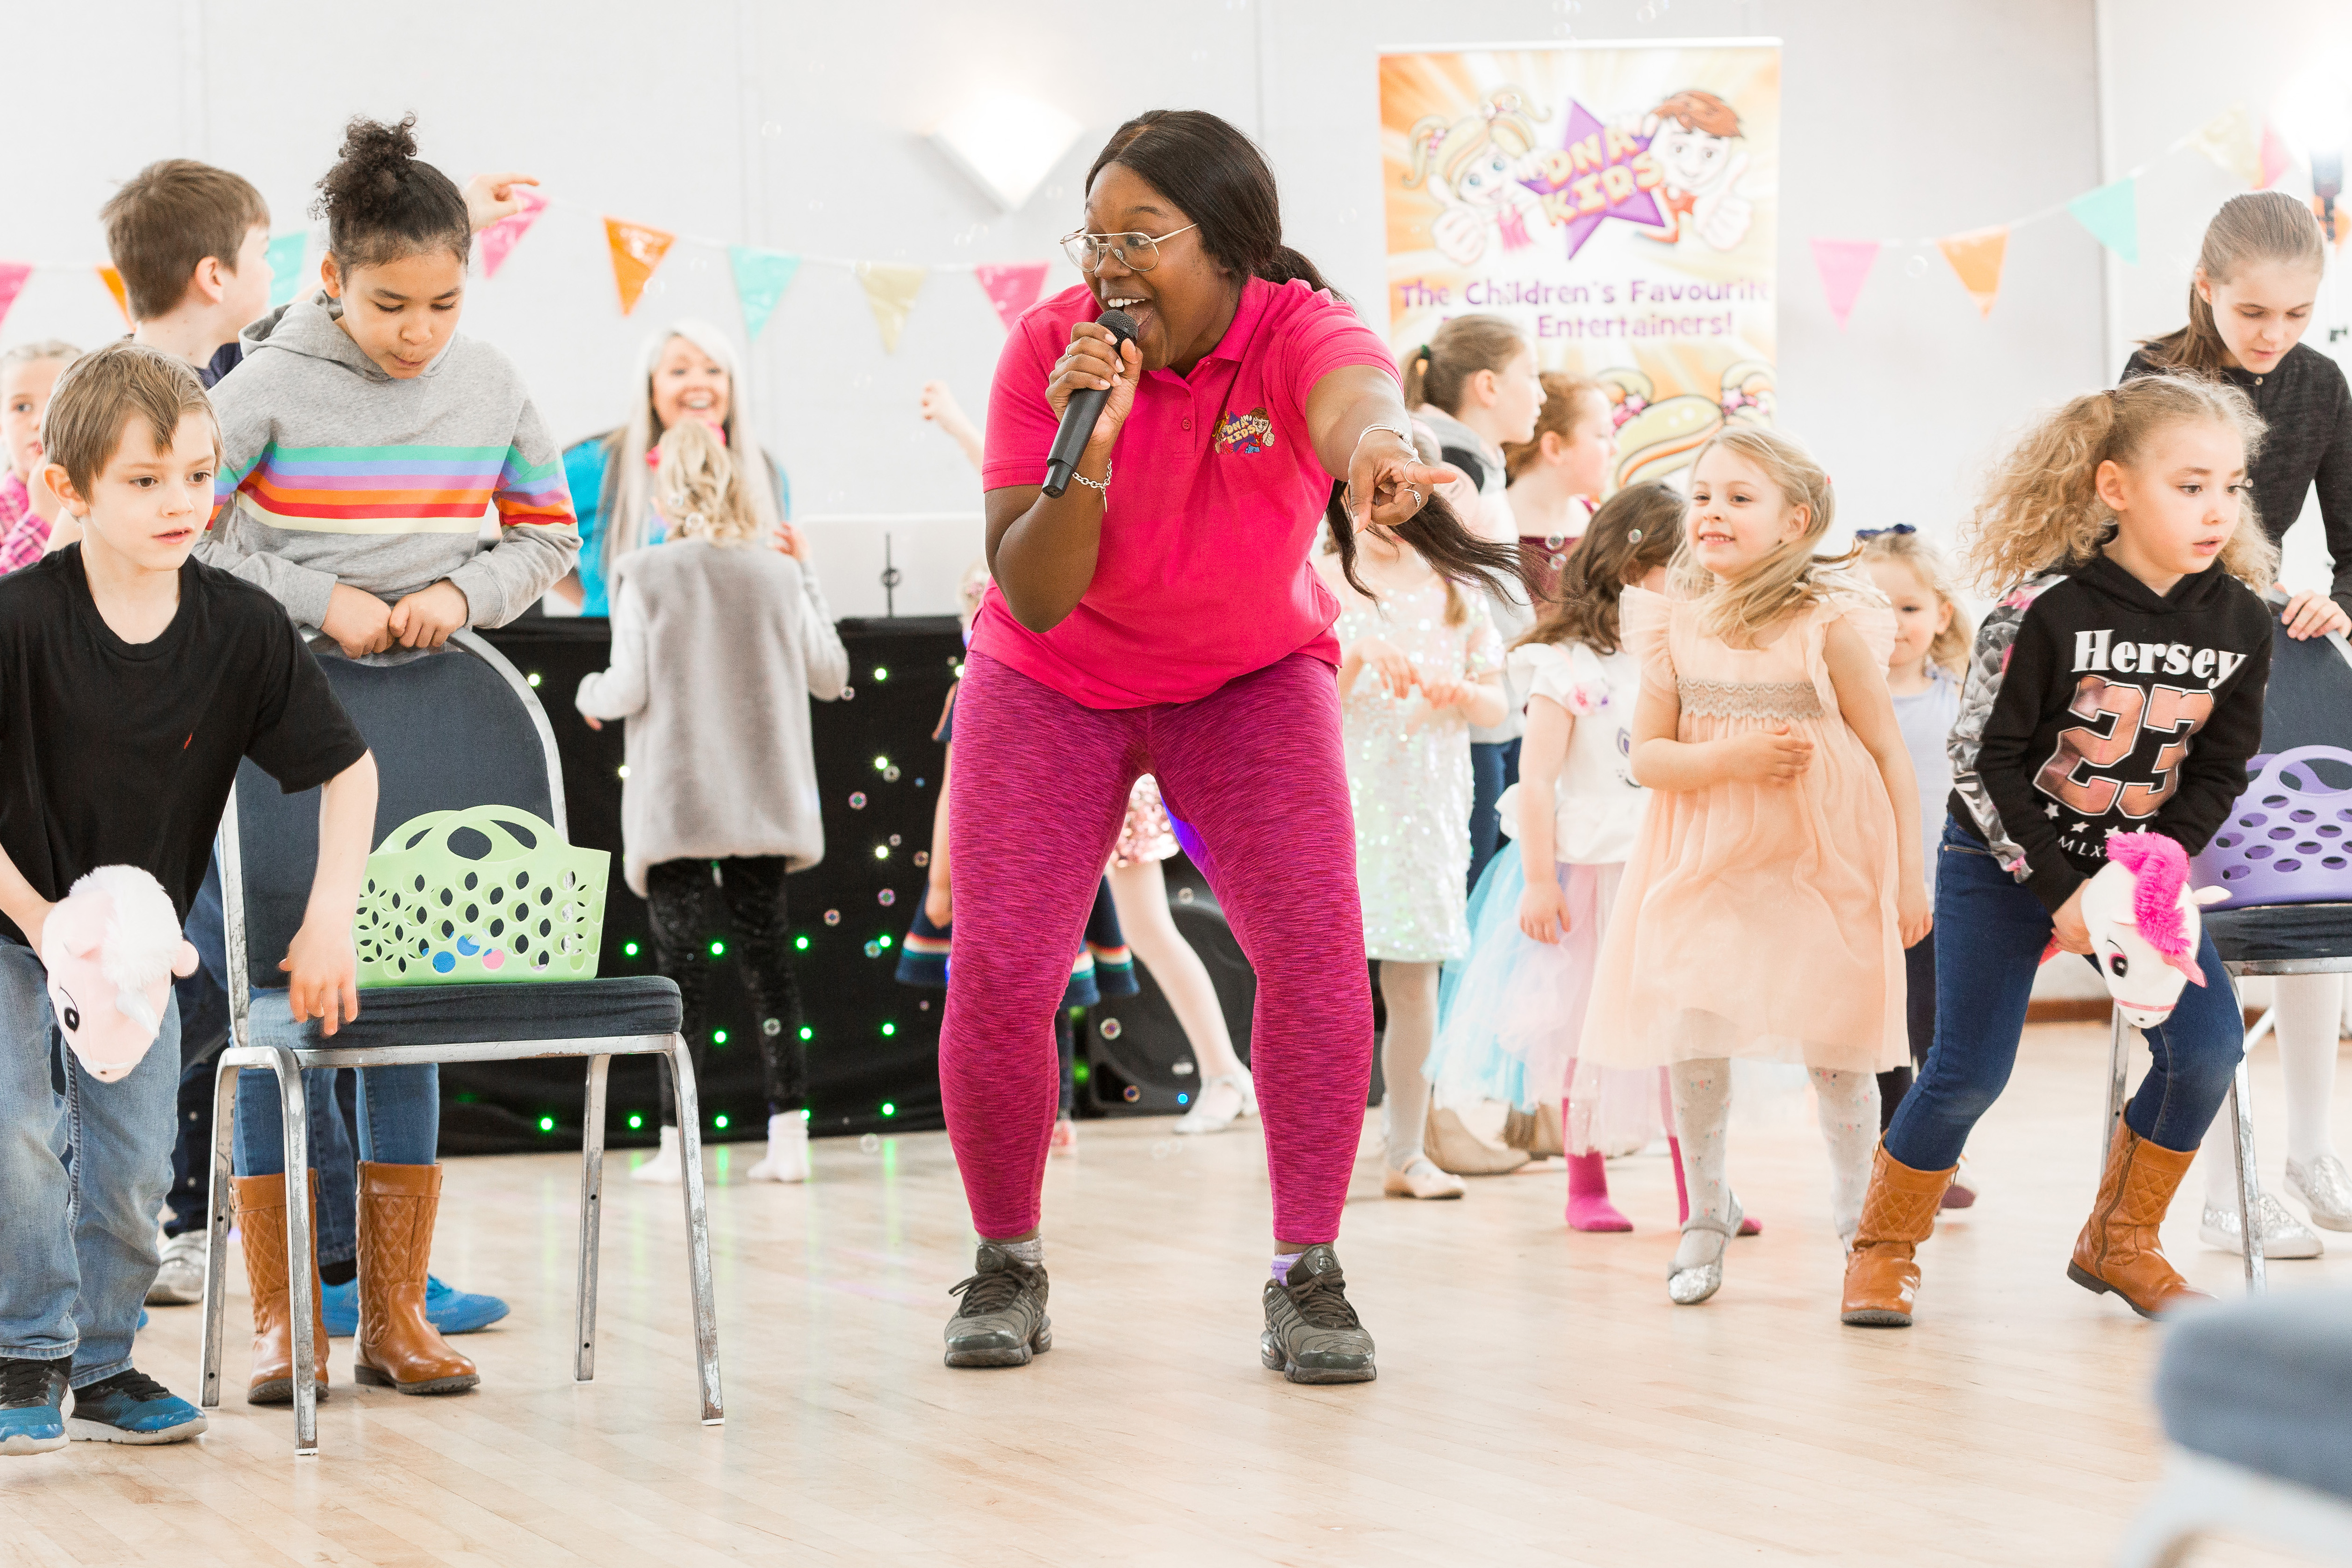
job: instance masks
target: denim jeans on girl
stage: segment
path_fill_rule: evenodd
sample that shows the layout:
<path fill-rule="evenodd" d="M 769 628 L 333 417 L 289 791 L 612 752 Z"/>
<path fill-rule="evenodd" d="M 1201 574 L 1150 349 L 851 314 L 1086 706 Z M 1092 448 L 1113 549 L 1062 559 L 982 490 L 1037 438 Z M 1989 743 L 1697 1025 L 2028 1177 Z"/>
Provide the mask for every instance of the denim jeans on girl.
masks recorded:
<path fill-rule="evenodd" d="M 437 1066 L 428 1065 L 359 1068 L 359 1158 L 374 1163 L 429 1165 L 436 1160 L 438 1119 Z M 236 1090 L 236 1170 L 240 1176 L 276 1174 L 284 1171 L 280 1098 L 274 1072 L 247 1068 L 240 1074 Z M 342 1140 L 343 1121 L 333 1101 L 335 1068 L 306 1070 L 303 1076 L 310 1126 L 309 1156 L 321 1173 L 321 1187 L 351 1167 Z M 323 1263 L 353 1257 L 356 1239 L 342 1235 L 338 1222 L 345 1208 L 322 1191 L 319 1251 Z"/>
<path fill-rule="evenodd" d="M 1935 913 L 1937 1007 L 1934 1047 L 1884 1138 L 1887 1154 L 1914 1170 L 1941 1171 L 1956 1164 L 1971 1128 L 2004 1089 L 2015 1061 L 2033 979 L 2052 931 L 2052 920 L 2034 893 L 2008 876 L 1983 844 L 1948 819 L 1938 847 Z M 2154 1064 L 2126 1109 L 2125 1120 L 2136 1134 L 2170 1151 L 2194 1152 L 2221 1105 L 2242 1052 L 2243 1026 L 2239 999 L 2209 936 L 2203 936 L 2196 957 L 2208 983 L 2187 985 L 2167 1023 L 2146 1032 Z"/>
<path fill-rule="evenodd" d="M 180 1068 L 177 1005 L 167 1004 L 159 1037 L 131 1073 L 115 1083 L 103 1083 L 87 1074 L 56 1032 L 42 965 L 30 948 L 0 943 L 0 1357 L 72 1361 L 71 1386 L 83 1388 L 129 1368 L 140 1309 L 159 1265 L 156 1216 L 170 1185 L 175 1091 Z"/>

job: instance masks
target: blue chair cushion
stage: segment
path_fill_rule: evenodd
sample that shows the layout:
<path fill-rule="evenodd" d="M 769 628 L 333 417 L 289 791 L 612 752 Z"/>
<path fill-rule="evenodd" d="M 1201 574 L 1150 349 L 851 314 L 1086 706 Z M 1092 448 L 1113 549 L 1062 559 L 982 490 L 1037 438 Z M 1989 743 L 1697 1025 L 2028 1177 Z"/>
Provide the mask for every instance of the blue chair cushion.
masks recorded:
<path fill-rule="evenodd" d="M 295 1024 L 285 989 L 252 994 L 248 1017 L 254 1044 L 308 1049 L 454 1045 L 519 1040 L 553 1040 L 674 1034 L 682 1027 L 682 1000 L 674 981 L 656 975 L 582 981 L 362 989 L 359 1019 L 342 1025 L 331 1039 L 318 1019 Z"/>
<path fill-rule="evenodd" d="M 2185 1447 L 2264 1475 L 2352 1500 L 2352 1292 L 2315 1289 L 2183 1314 L 2169 1330 L 2158 1373 L 2156 1396 L 2167 1436 Z"/>
<path fill-rule="evenodd" d="M 2303 960 L 2352 959 L 2352 904 L 2339 902 L 2285 905 L 2262 905 L 2207 911 L 2203 916 L 2204 926 L 2224 964 Z"/>

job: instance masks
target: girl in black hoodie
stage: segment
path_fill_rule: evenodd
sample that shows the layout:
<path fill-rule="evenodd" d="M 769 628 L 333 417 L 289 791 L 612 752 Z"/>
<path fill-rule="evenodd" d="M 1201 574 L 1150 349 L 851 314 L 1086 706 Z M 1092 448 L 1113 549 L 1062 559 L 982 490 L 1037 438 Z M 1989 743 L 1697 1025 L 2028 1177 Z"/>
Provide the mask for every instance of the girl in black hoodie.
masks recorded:
<path fill-rule="evenodd" d="M 1972 520 L 1974 563 L 1984 580 L 2007 585 L 1979 631 L 1950 744 L 1955 781 L 1935 879 L 1938 1005 L 1934 1048 L 1882 1141 L 1846 1273 L 1843 1317 L 1851 1325 L 1908 1326 L 1919 1279 L 1913 1251 L 1929 1229 L 1969 1131 L 2007 1085 L 2044 945 L 2089 954 L 2080 889 L 2104 864 L 2107 832 L 2144 828 L 2168 836 L 2194 856 L 2228 816 L 2261 734 L 2273 619 L 2256 592 L 2274 581 L 2277 553 L 2249 514 L 2246 469 L 2263 428 L 2244 394 L 2213 380 L 2157 375 L 2073 400 L 2020 444 L 1997 471 Z M 2095 1291 L 2116 1291 L 2146 1316 L 2195 1295 L 2162 1256 L 2156 1230 L 2230 1084 L 2243 1045 L 2236 994 L 2207 936 L 2197 956 L 2208 983 L 2187 988 L 2167 1022 L 2146 1031 L 2155 1063 L 2116 1131 L 2097 1201 L 2075 1247 L 2069 1275 Z"/>

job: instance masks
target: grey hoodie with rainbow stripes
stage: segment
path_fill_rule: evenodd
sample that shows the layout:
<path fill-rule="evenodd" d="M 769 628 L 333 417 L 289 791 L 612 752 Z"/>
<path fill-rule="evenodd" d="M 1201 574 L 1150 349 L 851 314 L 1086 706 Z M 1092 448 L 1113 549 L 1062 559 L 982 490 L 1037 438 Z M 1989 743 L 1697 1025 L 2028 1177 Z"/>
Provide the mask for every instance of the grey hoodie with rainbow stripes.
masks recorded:
<path fill-rule="evenodd" d="M 469 625 L 492 627 L 514 619 L 571 569 L 582 544 L 559 455 L 511 361 L 489 344 L 457 335 L 415 379 L 395 380 L 374 364 L 342 329 L 325 295 L 285 306 L 245 330 L 243 363 L 211 393 L 223 433 L 215 514 L 196 557 L 270 591 L 302 627 L 320 627 L 338 582 L 391 602 L 447 578 L 467 595 Z M 481 521 L 494 505 L 501 529 L 496 546 L 480 548 Z"/>

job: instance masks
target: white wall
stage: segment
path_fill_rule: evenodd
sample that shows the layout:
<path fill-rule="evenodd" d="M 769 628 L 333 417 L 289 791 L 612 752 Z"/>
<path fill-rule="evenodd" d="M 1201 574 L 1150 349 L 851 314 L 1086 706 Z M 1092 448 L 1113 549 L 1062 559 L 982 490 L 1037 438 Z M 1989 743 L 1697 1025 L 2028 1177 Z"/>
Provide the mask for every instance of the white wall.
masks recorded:
<path fill-rule="evenodd" d="M 95 212 L 117 182 L 153 157 L 187 153 L 240 171 L 263 188 L 281 231 L 295 225 L 347 114 L 419 112 L 426 153 L 455 176 L 513 166 L 538 173 L 557 202 L 499 273 L 474 287 L 466 327 L 513 353 L 559 434 L 583 437 L 621 418 L 636 343 L 665 318 L 693 312 L 740 331 L 723 254 L 680 243 L 632 319 L 618 316 L 598 217 L 601 210 L 678 231 L 824 255 L 929 262 L 1039 259 L 1076 220 L 1081 176 L 1102 136 L 1129 112 L 1157 104 L 1210 108 L 1260 135 L 1282 175 L 1290 237 L 1361 300 L 1383 300 L 1374 56 L 1383 47 L 1577 37 L 1778 36 L 1786 41 L 1781 288 L 1782 422 L 1824 455 L 1851 522 L 1945 525 L 1965 508 L 1968 478 L 2005 427 L 2104 374 L 2098 247 L 2065 220 L 2019 231 L 1999 309 L 1985 321 L 1937 258 L 1916 279 L 1890 254 L 1841 334 L 1822 307 L 1806 242 L 1812 237 L 1925 237 L 2000 221 L 2084 190 L 2099 178 L 2091 0 L 1937 0 L 1891 8 L 1869 0 L 1677 0 L 1649 22 L 1633 1 L 1462 0 L 1440 9 L 1397 0 L 1170 0 L 1133 17 L 1066 0 L 982 5 L 920 0 L 875 5 L 414 0 L 383 16 L 277 0 L 118 0 L 106 6 L 6 8 L 13 135 L 0 138 L 0 257 L 95 263 L 104 252 Z M 799 510 L 830 517 L 961 516 L 963 522 L 841 522 L 818 531 L 829 592 L 844 613 L 879 612 L 880 533 L 893 531 L 908 581 L 900 612 L 946 610 L 954 576 L 977 548 L 977 482 L 959 454 L 915 416 L 919 384 L 941 376 L 978 412 L 1003 332 L 971 276 L 933 276 L 894 355 L 884 354 L 857 285 L 845 270 L 810 265 L 782 301 L 754 354 L 760 422 L 790 471 Z M 969 96 L 995 88 L 1060 102 L 1088 129 L 1026 211 L 1006 217 L 925 142 L 924 132 Z M 121 329 L 105 293 L 83 273 L 39 272 L 5 321 L 5 341 L 52 334 L 91 344 Z"/>

